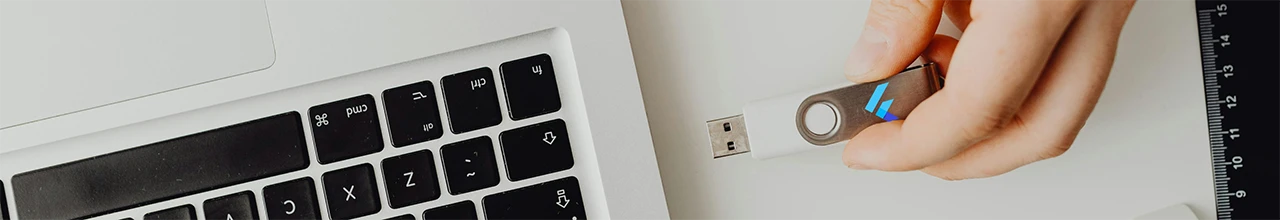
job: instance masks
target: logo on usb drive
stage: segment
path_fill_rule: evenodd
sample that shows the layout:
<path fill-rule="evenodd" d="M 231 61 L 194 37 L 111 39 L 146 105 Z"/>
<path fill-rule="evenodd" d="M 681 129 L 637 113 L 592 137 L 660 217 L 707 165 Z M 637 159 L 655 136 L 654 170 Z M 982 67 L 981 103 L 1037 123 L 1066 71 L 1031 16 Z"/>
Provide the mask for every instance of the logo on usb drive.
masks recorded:
<path fill-rule="evenodd" d="M 898 117 L 888 112 L 888 111 L 894 100 L 892 99 L 886 100 L 880 103 L 880 100 L 886 89 L 888 83 L 887 82 L 877 86 L 874 92 L 870 98 L 865 108 L 866 111 L 875 113 L 876 116 L 885 120 L 888 121 L 898 120 Z M 879 105 L 877 110 L 877 104 Z"/>

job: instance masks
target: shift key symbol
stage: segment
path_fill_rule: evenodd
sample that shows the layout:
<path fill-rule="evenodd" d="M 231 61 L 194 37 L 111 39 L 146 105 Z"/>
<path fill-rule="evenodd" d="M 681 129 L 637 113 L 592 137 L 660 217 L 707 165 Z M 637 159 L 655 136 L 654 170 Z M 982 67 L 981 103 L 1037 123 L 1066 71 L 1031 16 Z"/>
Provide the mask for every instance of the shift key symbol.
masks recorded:
<path fill-rule="evenodd" d="M 549 131 L 544 133 L 544 137 L 545 138 L 541 139 L 549 145 L 553 144 L 556 138 L 556 137 L 553 132 Z"/>
<path fill-rule="evenodd" d="M 562 208 L 566 208 L 569 204 L 569 200 L 565 194 L 565 190 L 561 189 L 557 191 L 557 195 L 558 195 L 556 204 Z"/>

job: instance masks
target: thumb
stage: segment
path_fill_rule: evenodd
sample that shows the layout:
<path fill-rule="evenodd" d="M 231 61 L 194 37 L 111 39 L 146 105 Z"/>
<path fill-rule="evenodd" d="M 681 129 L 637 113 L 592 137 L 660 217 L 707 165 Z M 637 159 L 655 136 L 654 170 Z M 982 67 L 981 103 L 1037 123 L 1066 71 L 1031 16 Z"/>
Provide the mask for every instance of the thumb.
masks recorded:
<path fill-rule="evenodd" d="M 845 74 L 848 79 L 855 82 L 868 82 L 886 78 L 900 71 L 916 59 L 929 44 L 939 23 L 942 13 L 943 0 L 875 0 L 872 1 L 864 29 L 846 63 Z"/>

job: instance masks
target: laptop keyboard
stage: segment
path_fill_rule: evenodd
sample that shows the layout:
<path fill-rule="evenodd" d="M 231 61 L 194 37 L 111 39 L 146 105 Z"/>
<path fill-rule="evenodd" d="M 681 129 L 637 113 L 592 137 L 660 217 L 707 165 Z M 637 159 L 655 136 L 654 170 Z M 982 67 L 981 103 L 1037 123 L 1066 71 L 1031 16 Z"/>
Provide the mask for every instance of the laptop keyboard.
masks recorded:
<path fill-rule="evenodd" d="M 4 187 L 4 183 L 0 181 L 0 219 L 7 220 L 9 215 L 8 212 L 8 208 L 6 202 L 7 200 L 5 196 Z"/>
<path fill-rule="evenodd" d="M 190 205 L 183 205 L 176 207 L 170 208 L 154 212 L 148 213 L 142 218 L 145 220 L 192 220 L 196 219 L 196 215 L 194 206 Z"/>
<path fill-rule="evenodd" d="M 366 217 L 387 207 L 398 209 L 441 199 L 443 194 L 458 195 L 567 170 L 575 166 L 565 120 L 560 118 L 544 119 L 525 126 L 506 129 L 495 137 L 484 135 L 450 143 L 431 143 L 445 135 L 444 119 L 452 136 L 499 125 L 505 120 L 525 120 L 561 110 L 561 102 L 550 55 L 540 54 L 502 63 L 497 77 L 489 66 L 443 76 L 438 83 L 442 95 L 437 96 L 434 82 L 425 80 L 381 91 L 382 104 L 370 93 L 310 106 L 306 113 L 288 112 L 86 159 L 13 175 L 11 181 L 16 215 L 25 219 L 76 219 L 89 218 L 307 169 L 311 164 L 310 151 L 321 166 L 355 159 L 369 162 L 330 168 L 318 176 L 306 176 L 264 186 L 258 195 L 252 189 L 204 199 L 202 203 L 148 210 L 142 219 L 195 219 L 197 211 L 208 219 L 314 219 L 348 219 Z M 484 196 L 478 203 L 467 199 L 421 210 L 401 210 L 405 213 L 421 213 L 422 219 L 586 219 L 578 177 L 568 176 Z M 386 145 L 398 148 L 425 143 L 439 146 L 438 150 L 424 149 L 382 158 L 361 157 L 383 151 Z M 501 79 L 506 102 L 506 115 L 500 107 L 496 79 Z M 0 198 L 0 217 L 8 219 L 6 204 Z M 308 146 L 305 131 L 309 130 L 315 146 Z M 385 112 L 386 131 L 378 113 Z M 391 219 L 416 219 L 411 214 Z M 389 143 L 384 143 L 383 132 L 389 134 Z M 443 109 L 436 101 L 443 98 Z"/>
<path fill-rule="evenodd" d="M 263 191 L 264 203 L 270 205 L 266 206 L 266 211 L 268 219 L 319 219 L 321 215 L 318 203 L 318 199 L 315 189 L 315 181 L 310 177 L 303 177 L 296 179 L 264 187 Z"/>

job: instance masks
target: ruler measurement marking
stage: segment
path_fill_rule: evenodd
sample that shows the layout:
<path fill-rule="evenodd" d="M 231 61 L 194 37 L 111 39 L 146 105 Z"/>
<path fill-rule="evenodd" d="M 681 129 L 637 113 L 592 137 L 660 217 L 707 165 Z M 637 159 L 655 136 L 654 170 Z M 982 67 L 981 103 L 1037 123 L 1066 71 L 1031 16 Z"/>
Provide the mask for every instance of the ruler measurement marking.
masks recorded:
<path fill-rule="evenodd" d="M 1217 106 L 1213 103 L 1217 98 L 1218 92 L 1216 88 L 1208 87 L 1217 84 L 1216 75 L 1218 70 L 1215 68 L 1217 55 L 1212 52 L 1214 45 L 1210 42 L 1212 39 L 1212 22 L 1210 14 L 1216 9 L 1202 9 L 1198 11 L 1198 18 L 1199 34 L 1201 43 L 1203 72 L 1205 76 L 1206 90 L 1206 100 L 1210 106 Z M 1214 163 L 1215 193 L 1220 195 L 1214 199 L 1218 201 L 1216 205 L 1217 212 L 1219 219 L 1225 219 L 1226 210 L 1231 207 L 1230 202 L 1222 202 L 1229 200 L 1229 197 L 1222 195 L 1229 193 L 1227 184 L 1229 183 L 1227 179 L 1223 178 L 1226 174 L 1225 170 L 1218 170 L 1226 162 L 1224 156 L 1225 146 L 1217 147 L 1211 148 L 1211 159 Z M 1220 132 L 1221 123 L 1211 117 L 1215 115 L 1220 115 L 1220 111 L 1216 109 L 1209 110 L 1210 120 L 1210 129 L 1212 133 Z M 1220 143 L 1221 138 L 1214 140 L 1215 135 L 1211 135 L 1211 146 Z"/>

